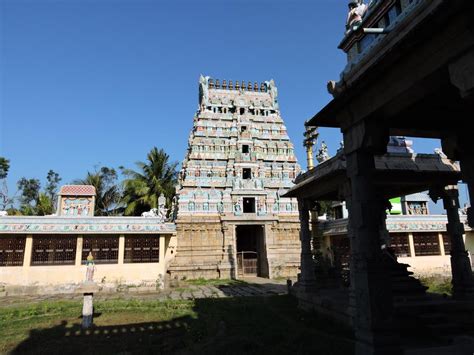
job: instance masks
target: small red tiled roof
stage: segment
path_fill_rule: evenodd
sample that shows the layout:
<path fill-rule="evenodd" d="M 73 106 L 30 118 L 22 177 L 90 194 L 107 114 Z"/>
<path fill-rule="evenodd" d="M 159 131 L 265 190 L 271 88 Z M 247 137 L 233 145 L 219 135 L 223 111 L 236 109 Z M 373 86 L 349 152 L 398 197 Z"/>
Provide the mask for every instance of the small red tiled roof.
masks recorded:
<path fill-rule="evenodd" d="M 60 195 L 71 196 L 94 196 L 96 195 L 96 191 L 94 186 L 90 185 L 65 185 L 61 187 L 60 191 Z"/>

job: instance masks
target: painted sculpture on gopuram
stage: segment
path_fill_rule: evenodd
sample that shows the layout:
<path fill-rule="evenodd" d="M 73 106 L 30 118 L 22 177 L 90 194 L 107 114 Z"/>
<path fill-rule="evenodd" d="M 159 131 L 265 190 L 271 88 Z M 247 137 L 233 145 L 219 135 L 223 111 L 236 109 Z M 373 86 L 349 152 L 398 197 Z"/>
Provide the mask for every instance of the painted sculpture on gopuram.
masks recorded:
<path fill-rule="evenodd" d="M 328 153 L 328 148 L 327 144 L 323 141 L 322 140 L 320 149 L 319 149 L 316 157 L 318 162 L 321 163 L 322 163 L 330 158 L 329 151 Z"/>
<path fill-rule="evenodd" d="M 349 11 L 347 18 L 346 25 L 346 34 L 353 30 L 357 28 L 361 23 L 363 18 L 367 12 L 368 6 L 361 0 L 350 0 L 348 5 Z"/>

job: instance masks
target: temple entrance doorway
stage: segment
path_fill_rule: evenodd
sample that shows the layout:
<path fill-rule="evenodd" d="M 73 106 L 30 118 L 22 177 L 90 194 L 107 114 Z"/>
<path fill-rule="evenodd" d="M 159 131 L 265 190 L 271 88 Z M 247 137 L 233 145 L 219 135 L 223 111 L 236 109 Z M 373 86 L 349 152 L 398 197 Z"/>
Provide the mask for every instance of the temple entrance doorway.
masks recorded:
<path fill-rule="evenodd" d="M 236 227 L 237 270 L 237 275 L 240 277 L 264 277 L 268 278 L 269 274 L 268 269 L 268 264 L 266 254 L 264 226 L 260 225 L 240 225 Z"/>

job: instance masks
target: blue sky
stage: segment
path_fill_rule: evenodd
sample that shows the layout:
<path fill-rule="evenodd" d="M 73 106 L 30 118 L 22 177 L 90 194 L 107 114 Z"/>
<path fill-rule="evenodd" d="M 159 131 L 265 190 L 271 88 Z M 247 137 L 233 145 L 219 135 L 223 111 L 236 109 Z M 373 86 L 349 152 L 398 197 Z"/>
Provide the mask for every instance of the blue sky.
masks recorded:
<path fill-rule="evenodd" d="M 1 46 L 0 63 L 0 155 L 11 159 L 10 189 L 14 190 L 15 182 L 22 176 L 44 179 L 49 168 L 57 171 L 66 183 L 81 177 L 98 165 L 133 167 L 135 161 L 144 160 L 147 152 L 154 146 L 165 148 L 173 160 L 183 161 L 198 99 L 198 78 L 201 73 L 220 79 L 262 81 L 274 78 L 279 88 L 280 107 L 301 164 L 305 165 L 302 143 L 303 123 L 331 100 L 325 88 L 328 80 L 337 79 L 345 64 L 345 55 L 336 48 L 343 35 L 347 1 L 343 0 L 190 0 L 156 1 L 146 0 L 33 0 L 0 0 Z M 337 130 L 321 129 L 321 137 L 327 142 L 332 153 L 337 149 L 341 136 Z M 415 149 L 420 152 L 430 152 L 440 144 L 435 141 L 416 141 Z"/>

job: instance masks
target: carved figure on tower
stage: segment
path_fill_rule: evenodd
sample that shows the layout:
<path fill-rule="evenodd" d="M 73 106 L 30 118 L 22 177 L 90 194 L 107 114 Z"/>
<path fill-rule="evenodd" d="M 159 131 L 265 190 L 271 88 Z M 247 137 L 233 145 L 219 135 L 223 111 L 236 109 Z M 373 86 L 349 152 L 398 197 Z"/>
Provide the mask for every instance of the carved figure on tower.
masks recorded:
<path fill-rule="evenodd" d="M 208 104 L 209 100 L 209 81 L 210 77 L 208 76 L 204 77 L 203 75 L 200 75 L 199 84 L 199 101 L 201 106 L 205 106 Z"/>
<path fill-rule="evenodd" d="M 320 149 L 319 149 L 316 157 L 319 163 L 321 163 L 329 159 L 330 157 L 328 152 L 328 148 L 325 142 L 323 141 L 322 140 Z"/>
<path fill-rule="evenodd" d="M 346 25 L 346 33 L 348 33 L 352 30 L 356 29 L 361 23 L 363 18 L 367 12 L 368 6 L 362 2 L 364 0 L 350 0 L 348 5 L 349 11 L 347 18 Z"/>

